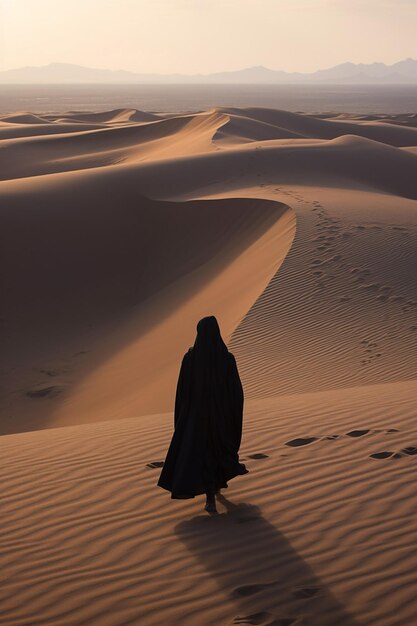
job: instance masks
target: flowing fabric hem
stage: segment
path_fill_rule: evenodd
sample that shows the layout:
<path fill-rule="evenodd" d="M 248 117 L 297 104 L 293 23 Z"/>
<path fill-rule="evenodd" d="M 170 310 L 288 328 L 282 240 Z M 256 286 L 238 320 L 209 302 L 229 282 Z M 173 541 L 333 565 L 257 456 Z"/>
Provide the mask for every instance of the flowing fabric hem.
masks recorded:
<path fill-rule="evenodd" d="M 171 492 L 171 499 L 191 499 L 197 496 L 201 495 L 206 494 L 206 489 L 204 488 L 199 489 L 192 494 L 182 495 L 176 493 L 172 493 L 171 488 L 163 485 L 158 482 L 157 485 L 163 489 Z M 228 488 L 227 482 L 238 476 L 247 474 L 249 471 L 242 463 L 241 466 L 245 470 L 235 473 L 227 478 L 224 483 L 219 485 L 215 490 Z"/>

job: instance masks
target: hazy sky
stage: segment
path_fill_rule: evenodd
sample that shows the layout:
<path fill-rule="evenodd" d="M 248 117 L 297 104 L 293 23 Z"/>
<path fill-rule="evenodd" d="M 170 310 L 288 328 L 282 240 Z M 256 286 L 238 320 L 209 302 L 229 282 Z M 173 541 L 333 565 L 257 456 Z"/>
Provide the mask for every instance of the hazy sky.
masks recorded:
<path fill-rule="evenodd" d="M 312 71 L 346 61 L 359 62 L 381 61 L 392 63 L 407 57 L 417 58 L 417 0 L 0 0 L 0 70 L 29 65 L 41 65 L 53 62 L 67 62 L 102 68 L 164 73 L 205 73 L 259 65 L 291 71 Z"/>

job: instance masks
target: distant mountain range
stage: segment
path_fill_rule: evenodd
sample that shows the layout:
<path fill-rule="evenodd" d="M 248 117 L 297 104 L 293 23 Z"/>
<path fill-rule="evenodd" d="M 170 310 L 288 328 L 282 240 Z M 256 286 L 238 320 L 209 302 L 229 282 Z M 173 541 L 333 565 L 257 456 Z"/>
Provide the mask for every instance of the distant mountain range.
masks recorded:
<path fill-rule="evenodd" d="M 417 84 L 417 60 L 409 58 L 388 66 L 384 63 L 356 64 L 347 62 L 328 69 L 321 70 L 311 73 L 291 73 L 279 70 L 273 70 L 260 66 L 234 71 L 206 74 L 187 75 L 183 74 L 142 74 L 121 70 L 116 71 L 90 68 L 71 64 L 55 63 L 39 67 L 26 67 L 0 72 L 0 84 L 287 84 L 291 83 L 296 84 Z"/>

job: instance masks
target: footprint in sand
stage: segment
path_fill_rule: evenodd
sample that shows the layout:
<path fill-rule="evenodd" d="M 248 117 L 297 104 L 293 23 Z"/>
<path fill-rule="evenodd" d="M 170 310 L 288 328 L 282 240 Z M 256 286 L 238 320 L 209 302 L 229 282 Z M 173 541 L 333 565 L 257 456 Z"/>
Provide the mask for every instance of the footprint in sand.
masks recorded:
<path fill-rule="evenodd" d="M 290 447 L 302 447 L 320 440 L 326 440 L 335 441 L 342 436 L 338 434 L 337 434 L 318 437 L 302 437 L 296 438 L 284 443 Z M 380 433 L 391 434 L 401 432 L 396 428 L 390 428 L 386 429 L 354 429 L 344 434 L 352 438 L 360 438 L 371 433 L 375 434 Z M 380 453 L 375 453 L 371 456 L 374 458 L 389 458 L 391 455 L 394 458 L 399 458 L 405 455 L 411 456 L 413 455 L 417 455 L 417 446 L 409 446 L 398 453 L 384 451 Z M 368 340 L 363 340 L 359 343 L 366 345 L 370 345 L 372 347 L 376 347 L 377 343 L 373 343 Z M 382 353 L 378 353 L 374 356 L 381 357 Z M 280 455 L 284 457 L 289 455 Z M 368 361 L 362 361 L 367 363 Z"/>
<path fill-rule="evenodd" d="M 402 449 L 398 452 L 388 451 L 384 451 L 371 454 L 370 457 L 375 459 L 379 459 L 396 458 L 394 459 L 404 458 L 408 456 L 413 456 L 417 455 L 417 446 L 409 446 Z"/>
<path fill-rule="evenodd" d="M 352 274 L 356 275 L 363 280 L 370 275 L 370 270 L 367 269 L 353 268 L 351 271 Z"/>
<path fill-rule="evenodd" d="M 370 283 L 372 284 L 361 285 L 361 288 L 370 291 L 378 291 L 381 285 L 378 283 Z"/>
<path fill-rule="evenodd" d="M 162 468 L 164 465 L 164 461 L 154 461 L 156 462 L 151 462 L 145 465 L 148 467 L 152 469 L 158 468 Z"/>
<path fill-rule="evenodd" d="M 260 612 L 251 615 L 245 616 L 238 616 L 234 619 L 233 624 L 243 624 L 254 625 L 263 624 L 266 626 L 295 626 L 298 620 L 298 617 L 275 617 L 271 614 L 267 612 Z"/>
<path fill-rule="evenodd" d="M 39 369 L 39 373 L 40 372 L 50 377 L 54 377 L 59 375 L 60 373 L 60 371 L 59 370 L 49 369 Z"/>
<path fill-rule="evenodd" d="M 383 429 L 385 430 L 377 429 L 358 429 L 350 431 L 345 435 L 355 438 L 361 437 L 369 433 L 381 433 L 390 434 L 400 432 L 398 429 L 394 428 L 391 428 L 387 429 Z"/>
<path fill-rule="evenodd" d="M 263 611 L 246 616 L 236 616 L 232 624 L 246 624 L 253 625 L 266 624 L 268 620 L 272 619 L 272 614 L 267 612 Z"/>
<path fill-rule="evenodd" d="M 249 458 L 254 459 L 260 459 L 269 458 L 268 455 L 267 455 L 263 453 L 254 453 L 256 454 L 248 455 Z"/>
<path fill-rule="evenodd" d="M 360 342 L 360 343 L 365 350 L 365 351 L 368 354 L 364 355 L 370 358 L 360 361 L 364 364 L 368 364 L 372 362 L 375 358 L 379 358 L 383 355 L 382 354 L 381 352 L 375 353 L 373 349 L 378 348 L 378 344 L 367 339 L 365 339 Z"/>
<path fill-rule="evenodd" d="M 399 452 L 393 453 L 395 452 L 383 451 L 385 452 L 371 454 L 370 456 L 371 458 L 380 459 L 386 459 L 388 458 L 399 459 L 403 458 L 404 455 Z"/>
<path fill-rule="evenodd" d="M 345 435 L 355 438 L 362 437 L 370 432 L 370 429 L 365 429 L 361 430 L 354 430 L 350 431 Z"/>
<path fill-rule="evenodd" d="M 247 597 L 255 594 L 265 590 L 276 584 L 273 582 L 270 583 L 247 585 L 235 588 L 232 593 L 233 596 L 238 598 L 243 597 Z"/>
<path fill-rule="evenodd" d="M 371 430 L 370 428 L 364 428 L 360 430 L 352 430 L 345 434 L 349 437 L 355 437 L 353 438 L 362 437 L 367 434 L 370 433 L 384 433 L 388 435 L 392 434 L 393 433 L 399 433 L 400 431 L 396 428 L 375 429 Z"/>
<path fill-rule="evenodd" d="M 368 456 L 372 457 L 370 458 L 379 459 L 386 459 L 392 457 L 394 454 L 394 452 L 390 451 L 384 451 L 382 452 L 374 453 Z"/>
<path fill-rule="evenodd" d="M 63 387 L 56 385 L 51 385 L 53 386 L 48 386 L 36 389 L 29 390 L 24 394 L 31 398 L 39 398 L 52 397 L 58 394 L 63 391 Z"/>
<path fill-rule="evenodd" d="M 300 447 L 308 445 L 316 441 L 323 440 L 335 441 L 335 440 L 339 439 L 341 435 L 337 434 L 325 436 L 319 437 L 309 437 L 297 438 L 289 441 L 284 444 L 291 447 Z M 285 455 L 280 455 L 283 456 Z"/>
<path fill-rule="evenodd" d="M 298 438 L 288 441 L 285 445 L 292 447 L 298 447 L 308 445 L 318 440 L 318 438 L 316 437 L 307 437 L 303 438 Z"/>
<path fill-rule="evenodd" d="M 412 456 L 417 455 L 417 447 L 415 446 L 410 446 L 401 450 L 401 452 L 407 455 Z"/>
<path fill-rule="evenodd" d="M 296 598 L 303 599 L 307 599 L 312 598 L 316 596 L 320 593 L 321 589 L 320 587 L 314 586 L 306 586 L 304 587 L 300 587 L 293 590 L 293 594 Z"/>

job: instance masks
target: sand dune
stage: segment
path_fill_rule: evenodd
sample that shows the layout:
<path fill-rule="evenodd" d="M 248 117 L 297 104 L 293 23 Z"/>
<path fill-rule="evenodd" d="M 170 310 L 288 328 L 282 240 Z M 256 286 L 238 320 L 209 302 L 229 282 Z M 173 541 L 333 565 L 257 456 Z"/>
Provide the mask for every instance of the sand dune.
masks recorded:
<path fill-rule="evenodd" d="M 130 161 L 158 160 L 171 156 L 189 155 L 206 150 L 214 149 L 211 144 L 213 133 L 228 118 L 216 112 L 192 115 L 180 116 L 147 124 L 128 125 L 88 129 L 76 129 L 74 133 L 67 130 L 65 134 L 56 133 L 52 136 L 38 136 L 27 138 L 16 138 L 2 142 L 2 179 L 24 178 L 65 171 L 71 171 L 123 163 Z"/>
<path fill-rule="evenodd" d="M 163 383 L 154 371 L 169 363 L 168 398 L 173 394 L 173 384 L 184 343 L 191 340 L 195 325 L 191 318 L 189 327 L 171 329 L 177 316 L 202 315 L 208 306 L 222 314 L 226 334 L 230 334 L 273 275 L 291 243 L 294 229 L 293 213 L 284 205 L 270 201 L 239 199 L 185 202 L 181 203 L 150 201 L 136 193 L 133 185 L 104 186 L 95 180 L 88 180 L 89 186 L 74 192 L 51 180 L 42 190 L 20 186 L 20 193 L 9 197 L 3 213 L 3 260 L 12 269 L 3 286 L 9 295 L 4 310 L 6 335 L 4 339 L 5 356 L 4 385 L 9 392 L 6 397 L 6 412 L 17 408 L 20 416 L 27 415 L 23 429 L 49 424 L 58 403 L 70 404 L 65 410 L 77 423 L 91 420 L 91 380 L 84 381 L 86 405 L 73 407 L 73 391 L 91 370 L 103 371 L 100 365 L 113 355 L 109 387 L 122 385 L 124 391 L 105 399 L 102 374 L 97 391 L 107 418 L 125 414 L 119 405 L 143 403 L 150 394 L 148 402 L 166 396 L 162 391 L 154 397 L 148 378 L 152 378 L 157 386 Z M 166 339 L 160 343 L 153 327 L 166 323 Z M 118 360 L 116 355 L 126 346 L 134 346 L 133 355 Z M 136 342 L 145 336 L 150 355 Z M 37 208 L 30 203 L 35 192 L 38 202 Z M 246 273 L 244 290 L 238 278 Z M 1 429 L 19 426 L 6 422 Z M 117 198 L 117 203 L 107 202 L 110 197 Z M 22 282 L 27 282 L 27 289 L 21 290 Z M 216 280 L 214 293 L 210 282 Z"/>
<path fill-rule="evenodd" d="M 0 123 L 0 140 L 55 135 L 60 135 L 66 133 L 74 133 L 79 131 L 96 130 L 104 127 L 104 124 L 90 124 L 76 123 L 65 120 L 61 120 L 56 124 L 32 124 L 24 125 L 18 124 Z"/>
<path fill-rule="evenodd" d="M 29 113 L 22 112 L 12 115 L 0 116 L 0 125 L 5 123 L 10 124 L 22 124 L 26 125 L 41 124 L 50 124 L 49 120 L 43 117 Z"/>
<path fill-rule="evenodd" d="M 327 139 L 331 139 L 345 135 L 357 135 L 392 145 L 399 146 L 414 145 L 417 134 L 417 128 L 396 126 L 385 121 L 351 120 L 345 119 L 341 122 L 339 118 L 320 119 L 316 117 L 294 113 L 286 111 L 254 108 L 236 109 L 222 108 L 221 111 L 239 117 L 248 118 L 290 131 L 305 137 Z"/>
<path fill-rule="evenodd" d="M 172 425 L 172 414 L 146 416 L 3 437 L 0 466 L 2 486 L 3 583 L 1 587 L 1 619 L 4 624 L 50 623 L 57 624 L 118 624 L 175 625 L 257 623 L 307 623 L 313 626 L 404 625 L 415 622 L 416 499 L 413 479 L 416 457 L 401 451 L 417 444 L 415 415 L 416 387 L 414 382 L 400 383 L 260 400 L 247 402 L 245 431 L 241 452 L 251 473 L 231 484 L 219 506 L 219 518 L 204 517 L 200 499 L 186 503 L 172 501 L 155 486 L 159 470 L 147 465 L 163 458 Z M 371 458 L 382 453 L 400 454 L 399 458 Z M 287 445 L 297 439 L 305 445 Z"/>
<path fill-rule="evenodd" d="M 408 626 L 416 622 L 417 504 L 413 479 L 417 454 L 416 406 L 417 352 L 417 133 L 414 116 L 305 115 L 276 110 L 223 108 L 195 114 L 165 115 L 122 109 L 100 113 L 73 111 L 63 115 L 21 113 L 0 118 L 0 186 L 2 291 L 1 440 L 2 521 L 0 623 L 9 626 L 45 625 L 218 625 L 245 624 L 333 626 Z M 194 339 L 197 320 L 214 313 L 238 362 L 246 395 L 242 456 L 251 473 L 231 483 L 216 519 L 203 515 L 201 500 L 175 503 L 155 485 L 171 434 L 173 398 L 180 359 Z"/>
<path fill-rule="evenodd" d="M 121 122 L 146 122 L 158 119 L 157 115 L 143 111 L 139 111 L 135 109 L 116 109 L 114 110 L 94 113 L 88 113 L 81 111 L 74 111 L 70 112 L 63 117 L 63 119 L 85 122 L 114 123 Z"/>

